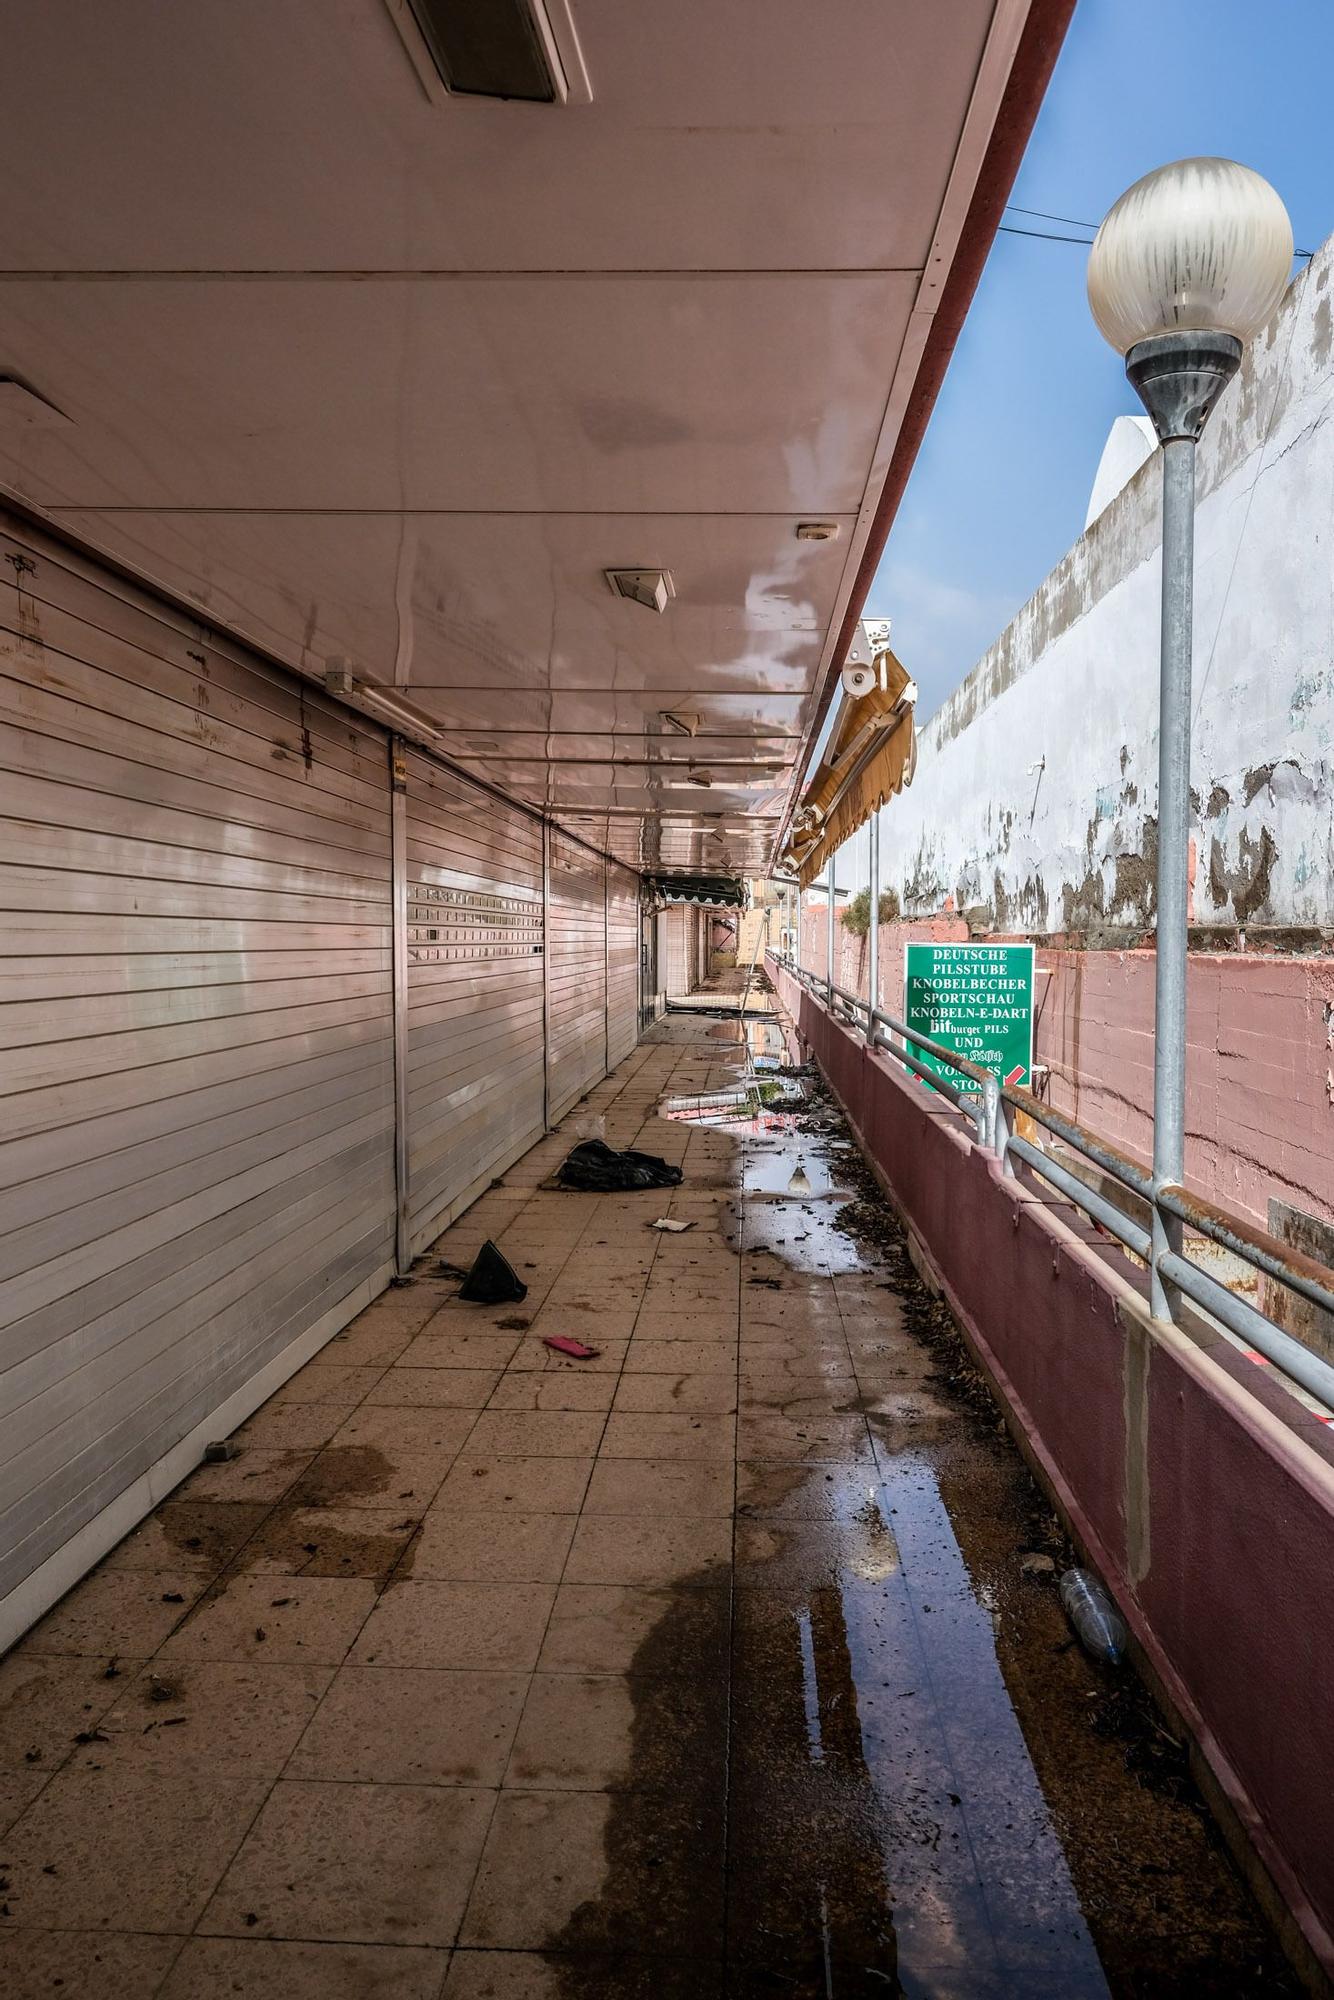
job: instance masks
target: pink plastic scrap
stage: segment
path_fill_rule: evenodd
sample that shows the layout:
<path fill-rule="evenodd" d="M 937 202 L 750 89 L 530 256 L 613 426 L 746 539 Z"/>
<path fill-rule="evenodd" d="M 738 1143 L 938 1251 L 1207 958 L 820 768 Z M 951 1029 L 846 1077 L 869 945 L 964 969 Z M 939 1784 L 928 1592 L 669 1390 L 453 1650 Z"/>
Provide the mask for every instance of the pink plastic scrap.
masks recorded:
<path fill-rule="evenodd" d="M 589 1359 L 599 1357 L 601 1350 L 586 1345 L 573 1337 L 561 1336 L 544 1337 L 544 1345 L 553 1350 L 576 1359 Z"/>

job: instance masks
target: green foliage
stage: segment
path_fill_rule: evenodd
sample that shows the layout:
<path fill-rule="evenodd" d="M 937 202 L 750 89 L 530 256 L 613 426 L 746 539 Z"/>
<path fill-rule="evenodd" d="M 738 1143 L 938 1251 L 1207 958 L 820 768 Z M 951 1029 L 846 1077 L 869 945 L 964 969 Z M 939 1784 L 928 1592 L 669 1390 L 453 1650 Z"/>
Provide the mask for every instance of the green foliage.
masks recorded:
<path fill-rule="evenodd" d="M 870 886 L 864 888 L 850 901 L 841 914 L 841 921 L 845 929 L 854 936 L 865 937 L 870 929 Z M 896 921 L 900 915 L 900 901 L 894 888 L 882 890 L 879 900 L 879 923 L 883 925 Z"/>

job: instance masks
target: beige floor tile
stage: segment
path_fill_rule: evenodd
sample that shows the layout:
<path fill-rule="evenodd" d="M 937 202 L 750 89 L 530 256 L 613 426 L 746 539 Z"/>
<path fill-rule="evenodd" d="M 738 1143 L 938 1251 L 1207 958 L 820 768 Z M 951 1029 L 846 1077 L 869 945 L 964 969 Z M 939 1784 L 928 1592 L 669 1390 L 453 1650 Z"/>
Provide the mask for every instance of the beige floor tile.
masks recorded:
<path fill-rule="evenodd" d="M 501 1370 L 495 1369 L 392 1367 L 382 1374 L 366 1398 L 365 1406 L 435 1407 L 478 1411 L 484 1407 L 501 1379 Z"/>
<path fill-rule="evenodd" d="M 456 1459 L 436 1498 L 435 1507 L 444 1511 L 471 1512 L 513 1511 L 522 1513 L 545 1512 L 578 1513 L 593 1464 L 593 1459 L 481 1457 L 465 1454 Z"/>
<path fill-rule="evenodd" d="M 413 1945 L 449 1945 L 457 1930 L 492 1810 L 493 1793 L 452 1787 L 282 1782 L 274 1789 L 209 1906 L 199 1928 L 206 1934 L 241 1934 Z"/>
<path fill-rule="evenodd" d="M 334 1674 L 331 1666 L 210 1662 L 160 1663 L 129 1682 L 96 1727 L 99 1740 L 75 1751 L 73 1767 L 89 1769 L 100 1764 L 112 1773 L 141 1771 L 219 1773 L 231 1777 L 277 1778 Z"/>
<path fill-rule="evenodd" d="M 616 1376 L 610 1372 L 581 1372 L 573 1367 L 561 1370 L 537 1369 L 517 1369 L 512 1367 L 500 1379 L 487 1405 L 490 1411 L 605 1411 L 610 1407 L 616 1388 Z"/>
<path fill-rule="evenodd" d="M 810 1417 L 787 1417 L 768 1414 L 742 1416 L 738 1426 L 738 1454 L 747 1460 L 773 1460 L 801 1463 L 820 1461 L 841 1465 L 870 1458 L 870 1443 L 864 1416 L 824 1414 Z"/>
<path fill-rule="evenodd" d="M 195 1773 L 132 1772 L 107 1766 L 97 1772 L 70 1768 L 56 1775 L 5 1838 L 7 1899 L 15 1921 L 47 1928 L 181 1932 L 191 1929 L 264 1797 L 266 1780 L 215 1775 L 205 1785 Z"/>
<path fill-rule="evenodd" d="M 735 1339 L 729 1342 L 689 1339 L 658 1339 L 636 1335 L 629 1346 L 624 1365 L 626 1376 L 648 1373 L 673 1375 L 692 1372 L 735 1373 L 738 1351 Z"/>
<path fill-rule="evenodd" d="M 468 1442 L 469 1456 L 509 1456 L 525 1458 L 557 1457 L 580 1458 L 595 1455 L 605 1425 L 601 1411 L 487 1410 L 478 1417 Z"/>
<path fill-rule="evenodd" d="M 568 1582 L 634 1585 L 659 1585 L 721 1581 L 731 1558 L 732 1525 L 730 1519 L 639 1519 L 612 1517 L 586 1517 L 579 1522 L 565 1571 Z"/>
<path fill-rule="evenodd" d="M 743 1336 L 740 1345 L 740 1365 L 742 1369 L 772 1372 L 789 1368 L 802 1373 L 813 1372 L 853 1378 L 853 1365 L 845 1342 L 826 1343 L 800 1339 L 758 1337 L 751 1340 Z"/>
<path fill-rule="evenodd" d="M 288 1491 L 315 1456 L 314 1449 L 263 1449 L 246 1446 L 234 1461 L 201 1464 L 177 1491 L 176 1498 L 194 1501 L 211 1500 L 244 1502 L 275 1501 Z"/>
<path fill-rule="evenodd" d="M 410 1580 L 389 1585 L 351 1653 L 351 1664 L 517 1671 L 534 1667 L 554 1595 L 554 1585 L 439 1582 Z"/>
<path fill-rule="evenodd" d="M 19 1648 L 0 1662 L 0 1768 L 46 1776 L 66 1757 L 77 1733 L 95 1728 L 103 1714 L 116 1703 L 142 1663 L 134 1658 L 111 1662 L 110 1655 L 39 1656 Z"/>
<path fill-rule="evenodd" d="M 818 1403 L 831 1412 L 855 1406 L 862 1391 L 860 1384 L 846 1375 L 829 1375 L 810 1371 L 798 1372 L 795 1366 L 790 1373 L 768 1369 L 743 1369 L 739 1380 L 742 1411 L 772 1409 L 781 1411 L 786 1404 L 804 1400 Z"/>
<path fill-rule="evenodd" d="M 692 1460 L 600 1459 L 595 1465 L 584 1504 L 584 1516 L 620 1515 L 653 1518 L 732 1517 L 734 1490 L 734 1467 L 727 1462 Z"/>
<path fill-rule="evenodd" d="M 369 1445 L 393 1453 L 431 1451 L 458 1453 L 477 1419 L 473 1410 L 436 1406 L 365 1406 L 357 1410 L 342 1426 L 332 1442 L 337 1447 L 347 1445 Z"/>
<path fill-rule="evenodd" d="M 68 2000 L 152 2000 L 181 1946 L 180 1938 L 118 1934 L 89 1934 L 69 1931 L 6 1929 L 0 1936 L 0 1990 L 8 2000 L 50 2000 L 53 1993 L 68 1996 Z"/>
<path fill-rule="evenodd" d="M 377 1586 L 368 1580 L 237 1576 L 227 1582 L 221 1593 L 208 1599 L 162 1649 L 161 1658 L 175 1662 L 216 1660 L 339 1665 L 376 1601 Z"/>
<path fill-rule="evenodd" d="M 286 1774 L 291 1779 L 417 1784 L 497 1786 L 501 1781 L 529 1683 L 528 1673 L 346 1666 L 339 1671 L 292 1758 Z"/>
<path fill-rule="evenodd" d="M 583 1306 L 554 1302 L 545 1303 L 532 1323 L 531 1334 L 538 1339 L 548 1335 L 559 1335 L 577 1338 L 590 1345 L 600 1345 L 610 1340 L 628 1338 L 634 1329 L 638 1304 L 637 1298 L 628 1305 L 613 1307 L 595 1301 Z"/>
<path fill-rule="evenodd" d="M 403 1555 L 419 1519 L 415 1510 L 397 1515 L 387 1508 L 293 1507 L 277 1508 L 240 1555 L 238 1567 L 243 1573 L 293 1576 L 387 1578 Z"/>
<path fill-rule="evenodd" d="M 386 1367 L 396 1361 L 414 1336 L 405 1326 L 394 1324 L 380 1317 L 377 1303 L 341 1334 L 335 1337 L 322 1352 L 321 1358 L 335 1365 L 372 1366 Z"/>
<path fill-rule="evenodd" d="M 538 1673 L 533 1677 L 505 1777 L 507 1788 L 578 1790 L 669 1790 L 679 1794 L 701 1784 L 715 1791 L 725 1762 L 725 1689 L 721 1681 L 706 1689 L 679 1677 L 664 1679 Z M 683 1745 L 689 1744 L 689 1770 L 683 1766 Z"/>
<path fill-rule="evenodd" d="M 248 2000 L 437 2000 L 448 1959 L 446 1951 L 415 1947 L 309 1943 L 255 1938 L 231 1939 L 196 1937 L 188 1942 L 162 1992 L 159 2000 L 233 2000 L 238 1993 Z"/>
<path fill-rule="evenodd" d="M 675 1414 L 613 1413 L 608 1417 L 599 1455 L 609 1457 L 683 1458 L 732 1460 L 735 1452 L 735 1420 L 730 1416 Z"/>
<path fill-rule="evenodd" d="M 737 1406 L 737 1383 L 735 1367 L 730 1373 L 687 1372 L 680 1374 L 637 1374 L 621 1380 L 613 1407 L 619 1412 L 655 1413 L 674 1412 L 717 1414 L 733 1414 Z"/>
<path fill-rule="evenodd" d="M 523 1949 L 558 1946 L 666 1950 L 688 1935 L 705 1950 L 716 1949 L 721 1935 L 721 1830 L 711 1819 L 681 1811 L 679 1802 L 651 1794 L 580 1792 L 514 1792 L 501 1793 L 459 1939 L 462 1944 Z"/>
<path fill-rule="evenodd" d="M 267 1403 L 235 1433 L 237 1443 L 269 1449 L 317 1449 L 328 1441 L 357 1407 L 359 1397 L 339 1402 Z"/>
<path fill-rule="evenodd" d="M 585 1336 L 585 1344 L 596 1350 L 590 1358 L 578 1360 L 546 1347 L 541 1338 L 534 1336 L 523 1340 L 511 1366 L 514 1371 L 542 1370 L 548 1373 L 575 1376 L 618 1374 L 623 1366 L 630 1342 L 624 1338 L 610 1340 L 599 1329 Z"/>
<path fill-rule="evenodd" d="M 451 1328 L 421 1334 L 400 1355 L 397 1365 L 404 1367 L 483 1369 L 502 1369 L 509 1363 L 519 1343 L 519 1333 L 476 1332 L 456 1331 Z"/>
<path fill-rule="evenodd" d="M 82 1581 L 45 1616 L 22 1643 L 22 1651 L 31 1654 L 65 1654 L 146 1656 L 156 1651 L 205 1588 L 204 1578 L 174 1569 L 143 1573 L 102 1569 Z"/>
<path fill-rule="evenodd" d="M 575 1527 L 575 1516 L 569 1514 L 461 1513 L 441 1507 L 427 1514 L 406 1567 L 412 1578 L 456 1581 L 517 1582 L 559 1582 Z"/>
<path fill-rule="evenodd" d="M 331 1445 L 319 1454 L 290 1490 L 292 1504 L 304 1507 L 356 1507 L 388 1510 L 399 1516 L 423 1512 L 437 1492 L 456 1456 L 451 1448 L 401 1450 L 378 1444 Z"/>
<path fill-rule="evenodd" d="M 624 1675 L 633 1672 L 669 1673 L 721 1684 L 726 1675 L 730 1624 L 730 1598 L 723 1579 L 717 1589 L 562 1584 L 558 1591 L 539 1660 L 541 1672 Z"/>
<path fill-rule="evenodd" d="M 269 1408 L 289 1403 L 327 1403 L 344 1405 L 357 1402 L 367 1394 L 383 1372 L 382 1366 L 358 1366 L 335 1362 L 322 1356 L 299 1370 L 269 1399 Z"/>
<path fill-rule="evenodd" d="M 188 1499 L 169 1499 L 133 1531 L 104 1559 L 103 1568 L 130 1571 L 186 1570 L 203 1577 L 216 1575 L 269 1513 L 269 1502 L 219 1502 Z"/>
<path fill-rule="evenodd" d="M 721 1311 L 715 1301 L 712 1309 L 668 1309 L 646 1305 L 639 1315 L 634 1328 L 636 1340 L 679 1340 L 735 1343 L 738 1335 L 738 1317 L 736 1311 Z"/>

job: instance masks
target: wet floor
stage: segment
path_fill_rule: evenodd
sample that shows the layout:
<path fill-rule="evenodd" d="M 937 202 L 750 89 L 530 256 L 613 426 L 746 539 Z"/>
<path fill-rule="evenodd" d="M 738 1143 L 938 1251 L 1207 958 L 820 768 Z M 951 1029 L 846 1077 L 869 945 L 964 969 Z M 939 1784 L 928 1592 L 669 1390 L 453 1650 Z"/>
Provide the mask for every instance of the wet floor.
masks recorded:
<path fill-rule="evenodd" d="M 693 1996 L 917 1996 L 964 2000 L 1277 1994 L 1295 1992 L 1189 1781 L 1184 1759 L 1131 1677 L 1105 1675 L 1071 1643 L 1053 1583 L 1070 1554 L 941 1311 L 918 1286 L 895 1227 L 817 1078 L 795 1070 L 781 1023 L 675 1016 L 443 1238 L 411 1287 L 385 1295 L 244 1427 L 238 1459 L 197 1472 L 0 1666 L 0 1991 L 125 2000 L 243 1994 L 329 2000 L 693 2000 Z M 592 1196 L 551 1190 L 550 1174 L 591 1109 L 614 1144 L 634 1144 L 682 1164 L 683 1185 L 666 1193 Z M 454 1274 L 492 1236 L 530 1288 L 521 1306 L 463 1306 Z M 580 1363 L 545 1347 L 544 1336 L 574 1335 L 600 1351 Z M 692 1225 L 679 1235 L 649 1228 L 663 1214 Z"/>

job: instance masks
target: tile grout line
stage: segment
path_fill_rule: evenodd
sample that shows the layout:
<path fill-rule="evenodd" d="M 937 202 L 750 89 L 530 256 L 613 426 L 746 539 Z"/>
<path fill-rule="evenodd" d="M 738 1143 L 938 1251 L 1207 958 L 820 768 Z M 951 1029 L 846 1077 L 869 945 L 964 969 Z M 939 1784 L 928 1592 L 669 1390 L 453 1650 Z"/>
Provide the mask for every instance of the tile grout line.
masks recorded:
<path fill-rule="evenodd" d="M 588 1479 L 581 1494 L 579 1510 L 575 1517 L 575 1526 L 560 1566 L 560 1572 L 552 1592 L 551 1601 L 541 1634 L 533 1654 L 533 1666 L 528 1670 L 523 1699 L 498 1783 L 495 1788 L 491 1812 L 477 1850 L 477 1861 L 470 1878 L 466 1895 L 463 1897 L 459 1920 L 450 1949 L 452 1953 L 460 1948 L 459 1940 L 467 1923 L 470 1909 L 476 1893 L 483 1862 L 501 1800 L 504 1794 L 514 1753 L 514 1747 L 519 1738 L 532 1694 L 533 1686 L 565 1575 L 578 1533 L 579 1524 L 583 1519 L 588 1487 L 591 1483 L 615 1394 L 615 1388 L 605 1412 L 597 1446 L 591 1456 Z M 608 1108 L 622 1095 L 626 1086 L 644 1065 L 639 1063 L 621 1083 L 608 1101 Z M 561 1267 L 563 1273 L 584 1234 L 582 1229 L 574 1240 Z M 616 1378 L 619 1382 L 629 1350 L 629 1339 Z M 558 1132 L 579 1107 L 575 1105 L 557 1127 Z M 659 1245 L 655 1245 L 650 1267 L 655 1262 Z M 501 1373 L 501 1380 L 512 1365 L 512 1361 Z M 586 1226 L 591 1227 L 597 1210 Z M 473 1947 L 480 1950 L 488 1947 Z"/>

